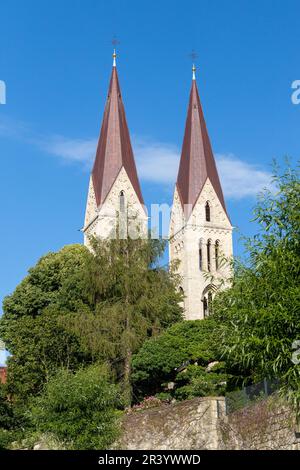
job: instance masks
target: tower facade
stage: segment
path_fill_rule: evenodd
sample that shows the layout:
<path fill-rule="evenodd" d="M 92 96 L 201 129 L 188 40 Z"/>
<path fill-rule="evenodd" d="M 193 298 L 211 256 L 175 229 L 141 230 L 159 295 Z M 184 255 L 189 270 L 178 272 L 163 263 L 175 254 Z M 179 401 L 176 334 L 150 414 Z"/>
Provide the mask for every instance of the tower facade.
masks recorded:
<path fill-rule="evenodd" d="M 185 317 L 192 320 L 201 319 L 209 315 L 211 307 L 211 302 L 216 285 L 226 286 L 231 276 L 231 267 L 228 261 L 232 256 L 232 226 L 228 216 L 221 186 L 203 114 L 195 77 L 195 70 L 193 67 L 193 76 L 180 163 L 177 180 L 175 187 L 171 216 L 169 238 L 169 253 L 170 261 L 178 261 L 177 269 L 182 279 L 181 288 L 185 297 L 184 303 Z"/>
<path fill-rule="evenodd" d="M 83 232 L 84 232 L 84 242 L 88 247 L 90 236 L 96 236 L 102 238 L 116 237 L 125 238 L 129 235 L 133 238 L 141 236 L 147 232 L 147 218 L 133 154 L 118 77 L 116 65 L 116 55 L 114 51 L 113 60 L 113 67 L 105 109 L 93 169 L 90 177 Z"/>

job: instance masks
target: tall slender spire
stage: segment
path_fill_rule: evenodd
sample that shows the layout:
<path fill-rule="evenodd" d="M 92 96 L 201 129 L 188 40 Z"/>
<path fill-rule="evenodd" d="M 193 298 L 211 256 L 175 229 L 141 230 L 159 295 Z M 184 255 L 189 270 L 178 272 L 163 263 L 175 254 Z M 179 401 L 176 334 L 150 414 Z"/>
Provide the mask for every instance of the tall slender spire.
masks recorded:
<path fill-rule="evenodd" d="M 113 57 L 113 65 L 107 100 L 104 113 L 100 135 L 97 148 L 95 161 L 92 172 L 92 177 L 96 200 L 98 206 L 104 202 L 108 194 L 122 167 L 125 169 L 140 202 L 143 204 L 143 200 L 136 169 L 124 107 L 122 100 L 116 65 L 116 54 L 114 50 Z"/>
<path fill-rule="evenodd" d="M 197 200 L 207 179 L 209 179 L 226 213 L 225 202 L 210 142 L 201 105 L 195 77 L 195 66 L 193 66 L 193 75 L 184 137 L 180 163 L 177 181 L 177 188 L 181 199 L 182 205 L 190 205 L 189 215 Z"/>

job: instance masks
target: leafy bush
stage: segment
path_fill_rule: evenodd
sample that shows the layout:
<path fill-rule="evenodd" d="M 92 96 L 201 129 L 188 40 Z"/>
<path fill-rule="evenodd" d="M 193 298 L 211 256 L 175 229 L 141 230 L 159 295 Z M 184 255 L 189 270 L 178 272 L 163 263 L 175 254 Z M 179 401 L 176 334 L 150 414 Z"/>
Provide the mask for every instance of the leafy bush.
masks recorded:
<path fill-rule="evenodd" d="M 214 303 L 214 317 L 218 326 L 220 347 L 228 364 L 243 369 L 251 381 L 256 382 L 264 378 L 279 379 L 284 389 L 284 393 L 294 404 L 300 415 L 300 365 L 292 362 L 293 343 L 300 339 L 300 322 L 299 318 L 300 302 L 300 289 L 299 285 L 300 267 L 300 181 L 298 172 L 287 166 L 283 172 L 275 168 L 274 185 L 276 192 L 265 191 L 260 197 L 255 210 L 255 220 L 260 224 L 260 232 L 252 239 L 247 240 L 246 248 L 249 254 L 248 264 L 238 266 L 232 287 L 217 296 Z"/>
<path fill-rule="evenodd" d="M 215 335 L 216 325 L 212 317 L 203 320 L 185 321 L 171 327 L 157 337 L 147 340 L 132 360 L 133 373 L 132 377 L 135 395 L 139 399 L 146 395 L 160 394 L 167 388 L 167 382 L 174 382 L 174 389 L 167 392 L 172 396 L 181 399 L 199 396 L 223 394 L 228 376 L 226 372 L 224 363 L 217 365 L 211 371 L 205 371 L 208 364 L 219 359 L 216 344 L 218 340 Z M 181 367 L 184 371 L 180 372 Z"/>
<path fill-rule="evenodd" d="M 66 369 L 61 369 L 46 385 L 43 394 L 34 401 L 30 412 L 31 418 L 38 432 L 51 434 L 67 448 L 72 449 L 105 449 L 113 443 L 118 435 L 118 419 L 120 412 L 116 409 L 121 406 L 118 386 L 109 383 L 109 376 L 107 370 L 102 366 L 94 365 L 78 371 L 74 374 Z"/>
<path fill-rule="evenodd" d="M 176 376 L 176 382 L 177 386 L 175 390 L 175 398 L 181 400 L 190 399 L 199 396 L 221 396 L 225 395 L 228 379 L 228 374 L 224 372 L 222 373 L 220 368 L 216 371 L 211 371 L 207 372 L 205 368 L 197 365 L 189 365 L 187 369 Z M 225 367 L 223 363 L 223 370 Z"/>
<path fill-rule="evenodd" d="M 20 440 L 25 434 L 25 429 L 30 427 L 28 420 L 25 415 L 25 409 L 21 406 L 17 404 L 13 404 L 8 398 L 7 389 L 6 385 L 0 384 L 0 449 L 5 449 L 10 448 L 11 443 L 16 440 Z"/>

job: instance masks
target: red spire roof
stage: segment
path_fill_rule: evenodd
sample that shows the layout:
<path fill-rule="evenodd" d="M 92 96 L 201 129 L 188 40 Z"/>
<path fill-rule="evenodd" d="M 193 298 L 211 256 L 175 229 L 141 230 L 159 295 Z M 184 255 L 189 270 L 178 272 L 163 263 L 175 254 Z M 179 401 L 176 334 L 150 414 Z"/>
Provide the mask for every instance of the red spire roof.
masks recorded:
<path fill-rule="evenodd" d="M 96 156 L 92 172 L 92 176 L 97 205 L 102 204 L 105 200 L 122 167 L 125 169 L 136 193 L 142 205 L 143 200 L 138 178 L 126 119 L 124 106 L 122 100 L 116 67 L 113 66 L 108 95 L 103 118 L 102 126 L 97 148 Z"/>
<path fill-rule="evenodd" d="M 193 79 L 190 95 L 189 104 L 182 150 L 177 182 L 177 187 L 182 205 L 189 204 L 193 208 L 208 177 L 226 213 L 226 208 L 222 190 L 211 146 L 199 97 L 196 81 L 197 80 Z M 190 216 L 191 209 L 187 215 Z"/>

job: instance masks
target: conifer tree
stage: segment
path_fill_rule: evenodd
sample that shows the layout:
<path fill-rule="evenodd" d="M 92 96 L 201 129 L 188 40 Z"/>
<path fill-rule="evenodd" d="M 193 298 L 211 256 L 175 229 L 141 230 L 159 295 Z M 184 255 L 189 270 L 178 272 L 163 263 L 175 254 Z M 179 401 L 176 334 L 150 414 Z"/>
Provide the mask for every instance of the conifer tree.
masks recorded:
<path fill-rule="evenodd" d="M 159 265 L 159 260 L 164 251 L 165 245 L 164 241 L 138 239 L 134 240 L 130 238 L 122 239 L 118 238 L 105 240 L 93 238 L 91 241 L 92 251 L 86 263 L 85 275 L 86 289 L 91 304 L 95 305 L 94 311 L 86 311 L 79 315 L 74 314 L 65 319 L 65 323 L 69 329 L 79 337 L 82 348 L 90 353 L 94 360 L 110 361 L 117 375 L 121 379 L 128 405 L 131 399 L 131 360 L 132 356 L 147 337 L 157 334 L 164 328 L 182 319 L 182 311 L 180 306 L 181 294 L 176 288 L 178 280 L 172 269 L 168 271 Z"/>

